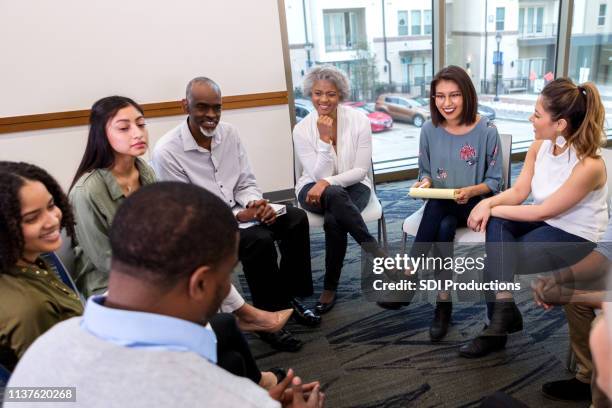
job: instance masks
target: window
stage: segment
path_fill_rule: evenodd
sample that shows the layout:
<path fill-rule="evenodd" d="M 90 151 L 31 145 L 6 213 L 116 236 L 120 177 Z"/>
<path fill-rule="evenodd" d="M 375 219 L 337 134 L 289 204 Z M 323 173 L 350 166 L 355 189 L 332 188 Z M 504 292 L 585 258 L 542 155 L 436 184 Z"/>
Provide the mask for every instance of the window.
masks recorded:
<path fill-rule="evenodd" d="M 544 29 L 544 7 L 531 7 L 527 8 L 519 8 L 519 18 L 518 22 L 519 26 L 519 33 L 523 35 L 527 33 L 530 34 L 539 33 L 543 33 Z"/>
<path fill-rule="evenodd" d="M 393 120 L 393 127 L 381 131 L 381 137 L 374 137 L 372 143 L 372 157 L 375 173 L 392 172 L 416 166 L 418 159 L 418 144 L 420 129 L 411 122 L 402 121 L 403 117 L 395 111 L 400 108 L 400 94 L 410 98 L 425 98 L 428 102 L 428 87 L 433 75 L 433 52 L 432 36 L 436 23 L 432 10 L 433 0 L 363 1 L 331 0 L 284 0 L 291 76 L 294 85 L 296 118 L 306 114 L 311 107 L 299 99 L 310 99 L 310 95 L 301 95 L 304 74 L 313 66 L 321 64 L 333 64 L 345 72 L 350 82 L 350 93 L 345 100 L 365 105 L 367 109 L 381 108 L 381 103 L 391 108 L 387 120 Z M 495 7 L 489 7 L 493 14 Z M 407 36 L 415 36 L 407 41 Z"/>
<path fill-rule="evenodd" d="M 537 8 L 536 19 L 536 23 L 535 32 L 538 33 L 542 33 L 543 31 L 543 13 L 544 9 L 542 7 L 538 7 L 540 8 Z"/>
<path fill-rule="evenodd" d="M 552 28 L 557 26 L 559 16 L 560 0 L 525 0 L 513 1 L 485 0 L 477 3 L 487 6 L 489 19 L 485 19 L 483 13 L 476 15 L 474 0 L 452 0 L 452 15 L 447 2 L 446 25 L 445 29 L 447 41 L 445 46 L 446 64 L 461 66 L 467 70 L 477 91 L 479 105 L 493 109 L 495 113 L 495 123 L 499 133 L 509 133 L 513 135 L 513 151 L 525 151 L 533 141 L 533 136 L 528 119 L 531 113 L 539 92 L 546 83 L 547 74 L 555 72 L 555 58 L 557 46 L 557 37 L 552 35 Z M 591 12 L 593 24 L 598 10 L 595 4 Z M 499 66 L 496 56 L 498 49 L 503 58 Z M 512 105 L 518 99 L 522 100 L 524 105 Z M 502 36 L 498 47 L 496 39 L 497 35 Z M 536 34 L 539 29 L 547 34 Z M 507 7 L 495 7 L 502 4 Z M 479 33 L 479 38 L 472 34 Z"/>
<path fill-rule="evenodd" d="M 496 10 L 496 31 L 504 31 L 505 10 L 505 7 L 497 7 Z"/>
<path fill-rule="evenodd" d="M 419 10 L 414 10 L 412 11 L 411 12 L 411 34 L 414 35 L 421 35 L 421 11 Z"/>
<path fill-rule="evenodd" d="M 424 12 L 423 10 L 424 24 L 424 34 L 427 35 L 431 35 L 432 31 L 432 14 L 431 10 L 425 10 Z"/>
<path fill-rule="evenodd" d="M 408 15 L 407 11 L 398 11 L 398 35 L 402 36 L 404 35 L 408 35 Z"/>
<path fill-rule="evenodd" d="M 603 100 L 606 101 L 612 98 L 612 49 L 611 44 L 612 30 L 606 26 L 607 6 L 611 4 L 612 0 L 593 2 L 575 2 L 573 11 L 572 32 L 570 43 L 570 49 L 568 75 L 575 83 L 593 82 L 597 87 Z M 606 109 L 606 130 L 609 136 L 612 132 L 612 118 Z"/>
<path fill-rule="evenodd" d="M 365 32 L 365 19 L 363 10 L 335 11 L 324 11 L 325 47 L 327 51 L 339 51 L 359 49 L 364 48 L 366 43 Z"/>

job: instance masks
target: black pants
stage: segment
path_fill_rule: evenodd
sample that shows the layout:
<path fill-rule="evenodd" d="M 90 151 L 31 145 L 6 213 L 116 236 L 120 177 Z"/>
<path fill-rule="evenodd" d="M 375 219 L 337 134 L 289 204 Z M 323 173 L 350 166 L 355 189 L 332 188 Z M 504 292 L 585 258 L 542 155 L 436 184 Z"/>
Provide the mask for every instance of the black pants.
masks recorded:
<path fill-rule="evenodd" d="M 269 226 L 263 224 L 240 230 L 239 258 L 242 263 L 244 272 L 251 292 L 254 306 L 264 310 L 275 311 L 289 307 L 289 302 L 292 298 L 312 295 L 313 291 L 310 251 L 310 243 L 308 219 L 304 211 L 288 205 L 286 214 L 279 216 L 273 224 Z M 280 268 L 277 259 L 276 241 L 278 241 L 281 255 Z"/>
<path fill-rule="evenodd" d="M 466 204 L 459 204 L 453 200 L 435 199 L 431 199 L 426 203 L 422 220 L 419 226 L 410 255 L 412 257 L 426 256 L 436 242 L 434 256 L 444 258 L 448 257 L 452 258 L 454 254 L 454 240 L 457 228 L 466 226 L 467 220 L 471 211 L 482 198 L 481 196 L 470 198 Z M 448 280 L 452 279 L 452 270 L 436 270 L 436 279 L 443 280 Z"/>
<path fill-rule="evenodd" d="M 261 378 L 261 373 L 252 355 L 248 344 L 243 334 L 237 326 L 235 317 L 231 314 L 227 313 L 219 313 L 211 318 L 210 323 L 217 338 L 217 365 L 229 372 L 235 375 L 248 378 L 258 385 Z"/>
<path fill-rule="evenodd" d="M 336 291 L 338 284 L 347 247 L 347 232 L 351 235 L 358 244 L 371 243 L 376 243 L 375 239 L 369 232 L 360 212 L 366 207 L 371 195 L 370 189 L 361 182 L 345 188 L 333 185 L 327 187 L 321 197 L 321 206 L 313 206 L 305 201 L 308 193 L 315 183 L 309 183 L 300 190 L 298 199 L 302 207 L 308 211 L 324 216 L 324 225 L 326 250 L 325 263 L 326 269 L 323 289 Z"/>

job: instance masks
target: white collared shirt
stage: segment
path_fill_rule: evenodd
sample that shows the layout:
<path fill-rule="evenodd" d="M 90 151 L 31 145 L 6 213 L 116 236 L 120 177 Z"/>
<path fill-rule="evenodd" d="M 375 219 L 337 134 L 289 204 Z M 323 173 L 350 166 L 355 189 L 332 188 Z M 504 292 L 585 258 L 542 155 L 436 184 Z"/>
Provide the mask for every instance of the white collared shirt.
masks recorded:
<path fill-rule="evenodd" d="M 203 148 L 197 144 L 190 131 L 187 120 L 164 135 L 157 143 L 153 152 L 152 163 L 159 180 L 192 183 L 204 188 L 221 198 L 233 209 L 244 208 L 249 201 L 261 199 L 263 195 L 251 170 L 245 150 L 241 142 L 236 128 L 231 124 L 224 122 L 220 122 L 215 130 L 211 144 L 211 151 Z"/>

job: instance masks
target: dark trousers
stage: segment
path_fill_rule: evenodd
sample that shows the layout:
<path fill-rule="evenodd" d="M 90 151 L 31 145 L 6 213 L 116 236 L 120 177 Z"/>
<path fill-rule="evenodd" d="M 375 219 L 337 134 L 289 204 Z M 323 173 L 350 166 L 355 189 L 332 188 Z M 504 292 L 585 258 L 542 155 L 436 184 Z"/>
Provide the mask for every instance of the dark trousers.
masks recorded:
<path fill-rule="evenodd" d="M 279 310 L 289 307 L 289 301 L 295 297 L 311 296 L 313 292 L 310 251 L 309 223 L 305 212 L 294 207 L 288 206 L 286 214 L 279 216 L 272 225 L 258 225 L 240 230 L 239 258 L 242 264 L 252 297 L 254 306 L 264 310 L 273 311 Z M 279 267 L 275 242 L 278 242 L 281 256 Z"/>
<path fill-rule="evenodd" d="M 324 216 L 325 243 L 326 247 L 325 264 L 326 269 L 324 283 L 324 289 L 333 291 L 337 289 L 347 248 L 347 233 L 351 235 L 358 244 L 371 243 L 376 243 L 376 239 L 370 234 L 360 212 L 366 207 L 371 195 L 370 189 L 362 183 L 357 183 L 345 188 L 333 184 L 327 187 L 321 197 L 321 206 L 314 206 L 306 202 L 307 194 L 316 183 L 309 183 L 300 190 L 298 200 L 301 206 L 308 211 Z"/>
<path fill-rule="evenodd" d="M 465 204 L 459 204 L 453 200 L 435 199 L 431 199 L 426 203 L 422 220 L 419 226 L 414 243 L 410 252 L 410 256 L 416 258 L 422 256 L 426 256 L 434 245 L 434 256 L 444 258 L 453 257 L 454 251 L 454 240 L 457 228 L 466 226 L 469 215 L 472 210 L 483 197 L 473 197 Z M 436 270 L 436 279 L 444 280 L 448 280 L 452 279 L 452 270 Z"/>
<path fill-rule="evenodd" d="M 497 280 L 501 282 L 512 282 L 515 273 L 524 274 L 530 274 L 549 271 L 572 265 L 584 257 L 594 249 L 595 243 L 552 226 L 544 222 L 527 222 L 513 221 L 491 216 L 487 224 L 486 239 L 485 282 Z"/>
<path fill-rule="evenodd" d="M 217 313 L 209 322 L 217 338 L 217 365 L 229 372 L 235 375 L 248 378 L 258 385 L 261 378 L 261 373 L 251 353 L 248 343 L 243 334 L 237 326 L 235 317 L 231 314 L 227 313 Z"/>
<path fill-rule="evenodd" d="M 555 270 L 572 265 L 582 259 L 595 248 L 595 243 L 552 226 L 544 222 L 529 222 L 513 221 L 492 216 L 488 221 L 486 233 L 486 255 L 484 273 L 484 282 L 492 282 L 496 280 L 500 282 L 513 282 L 515 274 L 531 274 Z M 488 292 L 487 297 L 487 311 L 489 318 L 492 316 L 494 293 Z"/>

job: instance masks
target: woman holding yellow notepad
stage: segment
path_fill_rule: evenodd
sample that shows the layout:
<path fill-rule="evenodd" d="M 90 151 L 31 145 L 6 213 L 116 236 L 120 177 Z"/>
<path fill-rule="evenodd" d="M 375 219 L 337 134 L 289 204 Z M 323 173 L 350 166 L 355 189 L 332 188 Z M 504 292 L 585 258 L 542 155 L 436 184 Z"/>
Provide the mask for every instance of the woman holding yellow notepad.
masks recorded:
<path fill-rule="evenodd" d="M 410 255 L 415 258 L 427 255 L 434 243 L 440 243 L 434 247 L 439 256 L 452 258 L 454 239 L 457 227 L 465 226 L 470 212 L 483 197 L 499 192 L 502 187 L 501 153 L 499 136 L 496 128 L 488 119 L 477 114 L 477 97 L 472 81 L 464 70 L 456 66 L 449 66 L 438 72 L 432 81 L 430 91 L 431 98 L 430 103 L 431 119 L 422 128 L 420 137 L 419 160 L 419 181 L 412 186 L 411 195 L 418 195 L 420 189 L 436 188 L 436 194 L 426 202 L 423 216 Z M 430 331 L 431 341 L 439 341 L 446 335 L 452 311 L 449 292 L 439 291 L 434 318 Z M 437 280 L 452 280 L 452 270 L 435 270 Z"/>

